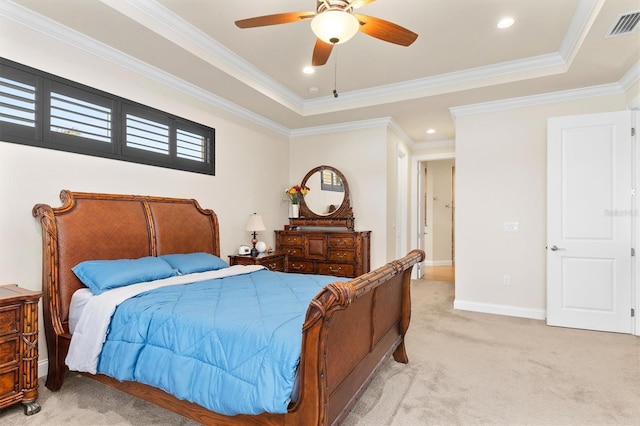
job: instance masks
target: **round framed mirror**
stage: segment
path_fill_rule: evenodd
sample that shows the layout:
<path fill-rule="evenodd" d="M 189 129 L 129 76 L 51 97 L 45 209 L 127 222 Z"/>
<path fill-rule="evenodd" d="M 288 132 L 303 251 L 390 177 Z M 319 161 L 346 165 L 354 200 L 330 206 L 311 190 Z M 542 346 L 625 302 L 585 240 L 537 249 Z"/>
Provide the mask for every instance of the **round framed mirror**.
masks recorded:
<path fill-rule="evenodd" d="M 302 180 L 301 185 L 309 188 L 309 192 L 300 199 L 300 219 L 290 219 L 290 224 L 294 226 L 344 226 L 353 230 L 354 221 L 352 209 L 350 203 L 348 184 L 343 174 L 337 169 L 330 166 L 323 165 L 310 170 Z"/>

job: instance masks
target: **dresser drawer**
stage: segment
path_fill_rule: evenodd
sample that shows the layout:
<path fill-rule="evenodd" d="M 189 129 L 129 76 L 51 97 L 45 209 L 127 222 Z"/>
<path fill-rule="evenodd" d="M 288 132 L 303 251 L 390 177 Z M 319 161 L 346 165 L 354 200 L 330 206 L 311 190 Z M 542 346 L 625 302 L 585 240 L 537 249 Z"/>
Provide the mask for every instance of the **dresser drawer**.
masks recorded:
<path fill-rule="evenodd" d="M 0 308 L 0 336 L 13 333 L 17 333 L 19 331 L 20 317 L 20 305 L 8 305 Z"/>
<path fill-rule="evenodd" d="M 297 247 L 281 246 L 280 251 L 284 252 L 289 258 L 293 258 L 297 257 L 299 258 L 304 257 L 304 250 L 302 246 Z"/>
<path fill-rule="evenodd" d="M 353 264 L 326 263 L 318 264 L 318 273 L 322 275 L 329 275 L 349 277 L 353 277 L 354 275 L 355 268 Z"/>
<path fill-rule="evenodd" d="M 293 245 L 302 246 L 303 244 L 303 236 L 301 235 L 283 235 L 280 241 L 282 245 Z"/>
<path fill-rule="evenodd" d="M 355 236 L 341 235 L 337 236 L 329 236 L 329 247 L 336 248 L 353 248 L 356 244 L 356 240 Z"/>
<path fill-rule="evenodd" d="M 284 271 L 285 267 L 285 260 L 284 256 L 280 256 L 280 257 L 274 259 L 264 260 L 264 261 L 260 263 L 267 268 L 272 271 Z"/>
<path fill-rule="evenodd" d="M 20 382 L 19 375 L 19 369 L 17 365 L 15 368 L 8 370 L 0 372 L 0 399 L 6 398 L 16 394 L 20 391 L 19 386 Z"/>
<path fill-rule="evenodd" d="M 355 251 L 351 250 L 345 250 L 333 249 L 329 251 L 328 259 L 331 261 L 340 262 L 353 262 L 355 259 Z"/>
<path fill-rule="evenodd" d="M 315 273 L 315 264 L 313 261 L 309 261 L 294 259 L 289 259 L 288 266 L 288 272 L 307 273 Z"/>
<path fill-rule="evenodd" d="M 20 340 L 18 334 L 13 337 L 0 339 L 0 369 L 12 364 L 16 364 L 19 362 L 20 350 Z"/>

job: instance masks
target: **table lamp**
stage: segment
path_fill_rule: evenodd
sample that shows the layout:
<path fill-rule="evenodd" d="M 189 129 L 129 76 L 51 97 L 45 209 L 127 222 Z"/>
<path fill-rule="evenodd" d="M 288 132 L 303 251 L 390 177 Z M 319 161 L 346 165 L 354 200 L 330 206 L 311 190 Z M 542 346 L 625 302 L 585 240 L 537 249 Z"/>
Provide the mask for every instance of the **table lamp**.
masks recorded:
<path fill-rule="evenodd" d="M 257 237 L 257 232 L 266 230 L 266 229 L 263 223 L 261 215 L 256 214 L 258 213 L 253 213 L 249 218 L 248 225 L 247 223 L 246 231 L 252 232 L 253 236 L 251 241 L 252 247 L 250 254 L 253 258 L 254 257 L 258 256 L 258 251 L 256 247 L 256 243 L 258 242 Z"/>

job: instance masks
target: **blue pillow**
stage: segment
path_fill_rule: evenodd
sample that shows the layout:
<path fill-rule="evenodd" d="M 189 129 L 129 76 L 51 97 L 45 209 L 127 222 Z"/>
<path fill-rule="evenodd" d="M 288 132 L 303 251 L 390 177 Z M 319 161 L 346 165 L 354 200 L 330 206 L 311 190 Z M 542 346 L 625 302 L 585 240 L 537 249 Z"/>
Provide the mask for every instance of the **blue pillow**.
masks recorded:
<path fill-rule="evenodd" d="M 100 294 L 107 290 L 132 284 L 166 278 L 177 275 L 171 266 L 163 260 L 157 257 L 150 256 L 137 259 L 99 260 L 84 261 L 73 267 L 72 270 L 77 277 L 96 295 Z"/>
<path fill-rule="evenodd" d="M 165 261 L 181 275 L 192 273 L 216 270 L 229 267 L 229 264 L 216 256 L 205 252 L 194 252 L 196 253 L 163 255 L 159 257 Z"/>

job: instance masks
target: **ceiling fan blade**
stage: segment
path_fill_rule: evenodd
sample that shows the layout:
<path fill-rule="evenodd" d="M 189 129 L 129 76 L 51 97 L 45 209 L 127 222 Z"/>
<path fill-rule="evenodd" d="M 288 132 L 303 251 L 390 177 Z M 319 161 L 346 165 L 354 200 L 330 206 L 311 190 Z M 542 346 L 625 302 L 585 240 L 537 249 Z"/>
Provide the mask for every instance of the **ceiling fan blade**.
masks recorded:
<path fill-rule="evenodd" d="M 360 21 L 360 31 L 373 37 L 392 43 L 404 46 L 409 46 L 417 39 L 418 35 L 415 33 L 405 28 L 393 23 L 382 19 L 360 14 L 354 14 L 356 18 Z"/>
<path fill-rule="evenodd" d="M 310 11 L 308 12 L 295 12 L 275 14 L 239 20 L 234 23 L 240 28 L 249 28 L 281 24 L 296 22 L 313 18 L 317 13 Z"/>
<path fill-rule="evenodd" d="M 354 9 L 356 9 L 364 6 L 375 1 L 376 0 L 356 0 L 351 3 L 351 7 Z"/>
<path fill-rule="evenodd" d="M 314 49 L 313 53 L 312 62 L 312 66 L 320 66 L 326 64 L 327 61 L 331 53 L 333 46 L 332 44 L 326 43 L 319 39 L 317 39 Z"/>

